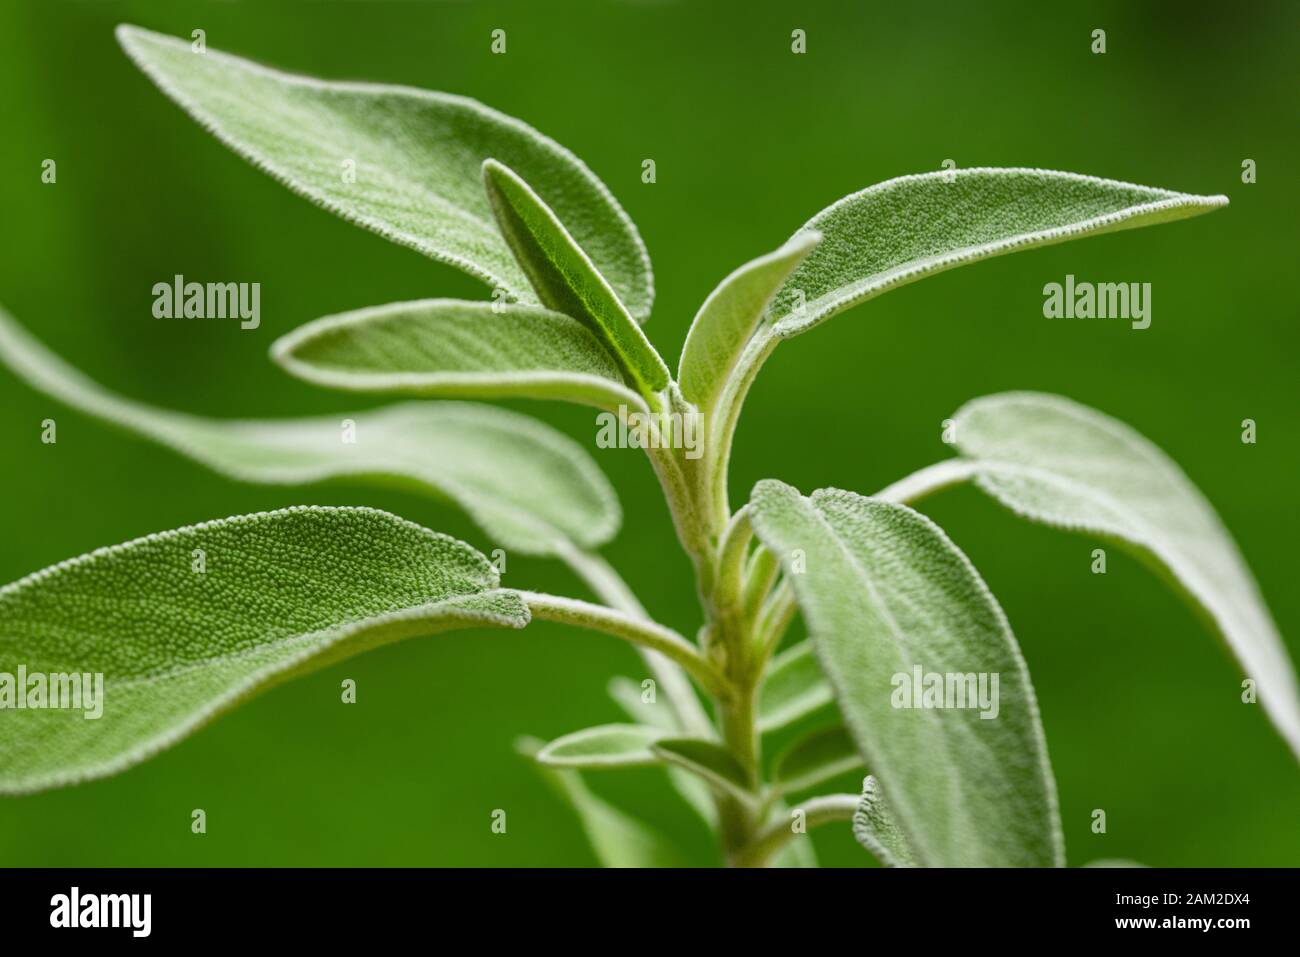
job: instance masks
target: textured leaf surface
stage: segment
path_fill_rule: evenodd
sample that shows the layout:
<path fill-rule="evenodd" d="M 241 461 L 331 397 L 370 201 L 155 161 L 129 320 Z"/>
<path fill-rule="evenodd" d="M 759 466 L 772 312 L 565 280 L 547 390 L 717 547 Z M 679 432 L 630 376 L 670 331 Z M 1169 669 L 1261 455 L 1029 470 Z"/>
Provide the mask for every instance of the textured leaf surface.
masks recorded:
<path fill-rule="evenodd" d="M 680 854 L 650 827 L 591 792 L 578 771 L 552 768 L 537 763 L 537 769 L 559 797 L 573 809 L 591 846 L 602 866 L 612 868 L 673 867 L 682 865 Z M 517 742 L 518 751 L 527 756 L 536 756 L 542 742 L 526 738 Z"/>
<path fill-rule="evenodd" d="M 829 704 L 834 700 L 834 694 L 819 665 L 811 642 L 805 641 L 793 646 L 772 659 L 760 689 L 758 713 L 758 723 L 760 731 L 767 732 L 787 726 Z"/>
<path fill-rule="evenodd" d="M 799 232 L 816 230 L 823 240 L 786 281 L 772 306 L 777 336 L 791 337 L 866 299 L 930 274 L 995 255 L 1102 233 L 1177 220 L 1207 212 L 1228 203 L 1224 196 L 1197 196 L 1076 174 L 1034 169 L 975 168 L 898 177 L 845 197 L 811 218 Z"/>
<path fill-rule="evenodd" d="M 0 588 L 0 671 L 51 674 L 103 674 L 103 716 L 93 720 L 77 710 L 24 708 L 7 712 L 0 727 L 0 793 L 25 792 L 107 775 L 144 760 L 265 687 L 387 642 L 459 627 L 524 627 L 529 611 L 513 592 L 497 590 L 497 572 L 482 555 L 459 541 L 374 509 L 304 507 L 221 520 L 153 535 L 64 562 Z M 203 570 L 195 570 L 196 550 L 201 550 Z"/>
<path fill-rule="evenodd" d="M 1116 540 L 1152 562 L 1205 614 L 1257 686 L 1260 702 L 1293 750 L 1300 756 L 1300 704 L 1293 668 L 1266 605 L 1236 545 L 1210 505 L 1174 462 L 1140 434 L 1118 421 L 1063 397 L 1034 393 L 1006 393 L 973 400 L 955 414 L 957 447 L 977 465 L 975 484 L 1016 513 L 1033 521 Z"/>
<path fill-rule="evenodd" d="M 679 368 L 679 381 L 684 397 L 704 410 L 711 409 L 722 385 L 735 366 L 744 347 L 764 317 L 769 303 L 788 275 L 820 241 L 820 234 L 810 230 L 798 233 L 778 250 L 753 260 L 734 271 L 709 295 L 694 319 L 684 345 Z"/>
<path fill-rule="evenodd" d="M 481 183 L 481 164 L 491 156 L 517 170 L 557 213 L 636 317 L 648 316 L 654 291 L 648 255 L 633 224 L 606 188 L 575 155 L 522 122 L 465 97 L 398 86 L 319 80 L 285 73 L 212 49 L 196 55 L 188 42 L 127 25 L 118 28 L 118 41 L 139 67 L 169 96 L 225 145 L 296 192 L 352 222 L 435 259 L 457 267 L 524 302 L 538 302 L 526 278 L 498 230 Z"/>
<path fill-rule="evenodd" d="M 864 779 L 862 792 L 858 807 L 854 814 L 852 828 L 855 839 L 872 853 L 882 865 L 893 867 L 913 867 L 919 864 L 906 837 L 893 817 L 874 777 L 868 776 Z"/>
<path fill-rule="evenodd" d="M 589 769 L 646 766 L 661 763 L 661 759 L 650 750 L 650 744 L 666 734 L 663 730 L 644 725 L 620 724 L 608 724 L 584 729 L 553 740 L 540 750 L 536 756 L 538 762 L 547 766 Z"/>
<path fill-rule="evenodd" d="M 437 299 L 371 307 L 315 320 L 278 339 L 272 346 L 272 358 L 290 373 L 318 385 L 351 391 L 413 394 L 427 397 L 555 399 L 614 409 L 621 403 L 640 408 L 642 400 L 626 386 L 620 367 L 592 332 L 576 319 L 537 306 L 497 306 L 487 303 Z"/>
<path fill-rule="evenodd" d="M 823 669 L 833 688 L 846 724 L 868 766 L 881 782 L 900 825 L 923 864 L 943 866 L 1052 866 L 1064 862 L 1055 791 L 1033 691 L 1024 662 L 1001 609 L 966 558 L 931 521 L 907 508 L 838 490 L 818 490 L 809 500 L 781 482 L 765 481 L 756 485 L 751 502 L 756 533 L 781 560 L 796 592 Z M 911 680 L 915 669 L 942 675 L 998 675 L 997 717 L 984 719 L 980 707 L 931 708 L 895 707 L 896 674 Z M 794 564 L 795 551 L 803 551 L 804 572 Z"/>
<path fill-rule="evenodd" d="M 843 774 L 861 767 L 862 759 L 848 731 L 840 724 L 813 731 L 795 740 L 777 758 L 774 765 L 773 780 L 783 793 L 810 789 Z"/>
<path fill-rule="evenodd" d="M 98 385 L 48 351 L 0 310 L 0 360 L 32 387 L 80 411 L 152 439 L 236 480 L 270 484 L 296 484 L 343 479 L 407 487 L 452 501 L 467 512 L 498 545 L 520 553 L 550 555 L 578 545 L 591 548 L 610 540 L 622 521 L 618 502 L 608 481 L 581 445 L 533 418 L 490 406 L 465 403 L 404 403 L 372 411 L 317 418 L 250 421 L 206 419 L 156 408 L 120 397 Z M 355 443 L 342 442 L 342 421 L 355 422 Z"/>
<path fill-rule="evenodd" d="M 651 750 L 664 760 L 696 774 L 718 790 L 746 802 L 753 802 L 754 796 L 749 790 L 744 770 L 731 752 L 717 743 L 701 739 L 681 738 L 661 738 L 651 744 Z"/>
<path fill-rule="evenodd" d="M 623 302 L 558 216 L 518 174 L 501 164 L 491 160 L 484 162 L 483 173 L 485 187 L 501 230 L 528 276 L 542 304 L 583 321 L 602 338 L 646 395 L 667 387 L 669 371 Z"/>

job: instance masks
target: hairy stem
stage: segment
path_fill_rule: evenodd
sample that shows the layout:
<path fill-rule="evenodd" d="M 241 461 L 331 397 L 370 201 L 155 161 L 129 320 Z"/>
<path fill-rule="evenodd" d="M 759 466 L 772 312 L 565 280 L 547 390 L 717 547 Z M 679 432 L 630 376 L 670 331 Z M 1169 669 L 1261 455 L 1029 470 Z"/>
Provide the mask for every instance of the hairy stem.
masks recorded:
<path fill-rule="evenodd" d="M 563 623 L 613 636 L 657 652 L 680 665 L 712 695 L 724 699 L 730 696 L 730 688 L 723 675 L 691 644 L 674 631 L 656 623 L 609 607 L 569 598 L 521 590 L 519 594 L 528 606 L 531 613 L 537 619 Z"/>
<path fill-rule="evenodd" d="M 911 504 L 939 491 L 966 481 L 973 477 L 977 469 L 975 463 L 964 459 L 947 459 L 926 467 L 903 478 L 877 493 L 873 497 L 900 504 Z"/>

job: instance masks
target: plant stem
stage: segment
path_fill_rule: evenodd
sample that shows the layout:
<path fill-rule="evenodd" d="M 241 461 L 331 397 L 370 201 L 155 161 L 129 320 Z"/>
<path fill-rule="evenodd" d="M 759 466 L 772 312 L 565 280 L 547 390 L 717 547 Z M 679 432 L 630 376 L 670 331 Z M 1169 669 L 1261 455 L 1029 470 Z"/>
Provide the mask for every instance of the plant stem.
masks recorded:
<path fill-rule="evenodd" d="M 683 667 L 713 696 L 725 699 L 730 696 L 730 688 L 723 674 L 690 643 L 674 631 L 654 622 L 605 606 L 563 597 L 521 590 L 520 595 L 535 618 L 568 624 L 614 636 L 660 653 Z"/>
<path fill-rule="evenodd" d="M 738 866 L 761 867 L 776 853 L 796 836 L 792 820 L 782 817 L 762 828 L 738 854 L 735 861 Z M 809 829 L 829 822 L 852 819 L 860 799 L 856 794 L 836 794 L 812 798 L 791 810 L 803 812 L 803 824 Z"/>
<path fill-rule="evenodd" d="M 944 489 L 969 480 L 976 472 L 975 463 L 964 459 L 947 459 L 931 465 L 909 475 L 878 492 L 874 497 L 899 504 L 911 504 Z"/>

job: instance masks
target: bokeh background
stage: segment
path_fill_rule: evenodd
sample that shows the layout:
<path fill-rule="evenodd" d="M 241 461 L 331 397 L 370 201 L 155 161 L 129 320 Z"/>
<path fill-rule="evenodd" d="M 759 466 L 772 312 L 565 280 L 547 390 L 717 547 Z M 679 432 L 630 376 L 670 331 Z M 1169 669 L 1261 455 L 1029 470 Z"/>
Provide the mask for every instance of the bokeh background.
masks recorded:
<path fill-rule="evenodd" d="M 526 120 L 576 151 L 606 181 L 638 224 L 654 259 L 658 295 L 649 335 L 674 358 L 698 304 L 731 268 L 778 245 L 817 209 L 868 184 L 942 164 L 1041 166 L 1232 198 L 1214 216 L 1001 258 L 889 293 L 780 348 L 758 381 L 740 429 L 732 489 L 738 499 L 761 477 L 869 492 L 944 455 L 939 422 L 970 397 L 1018 387 L 1062 393 L 1130 422 L 1180 461 L 1234 530 L 1296 659 L 1300 654 L 1297 368 L 1297 21 L 1294 4 L 1004 3 L 933 5 L 859 3 L 45 2 L 0 4 L 1 210 L 0 302 L 41 339 L 101 382 L 143 400 L 211 416 L 247 417 L 344 411 L 360 404 L 290 380 L 266 360 L 271 340 L 313 317 L 345 309 L 428 295 L 483 297 L 484 289 L 454 271 L 349 225 L 283 189 L 207 136 L 127 62 L 111 32 L 122 20 L 183 36 L 202 26 L 211 46 L 321 77 L 391 81 L 470 95 Z M 272 691 L 148 763 L 112 779 L 0 803 L 0 865 L 583 865 L 595 862 L 574 820 L 511 748 L 521 732 L 546 737 L 621 717 L 603 690 L 611 674 L 641 675 L 633 652 L 615 642 L 542 624 L 520 634 L 464 633 L 391 646 Z M 1136 562 L 1111 550 L 1108 575 L 1089 574 L 1091 541 L 1021 524 L 976 493 L 958 489 L 925 506 L 979 567 L 1010 615 L 1035 680 L 1060 794 L 1070 863 L 1124 856 L 1155 865 L 1300 865 L 1300 770 L 1257 707 L 1240 704 L 1238 669 L 1187 608 Z M 192 522 L 303 503 L 378 505 L 490 549 L 464 516 L 426 499 L 356 487 L 242 487 L 38 397 L 3 372 L 0 392 L 0 582 L 100 546 Z M 620 490 L 627 522 L 607 553 L 663 622 L 693 635 L 699 610 L 648 465 L 635 450 L 592 450 Z M 262 283 L 262 326 L 153 320 L 151 285 L 172 275 Z M 1086 280 L 1152 282 L 1153 325 L 1043 319 L 1041 286 L 1069 273 Z M 716 862 L 707 837 L 652 770 L 596 780 L 598 791 L 653 820 L 697 864 Z M 563 567 L 514 557 L 506 584 L 582 595 Z M 516 403 L 594 447 L 594 413 L 574 407 Z M 842 826 L 815 835 L 824 863 L 870 863 Z M 39 444 L 39 421 L 58 417 L 58 445 Z M 341 678 L 358 680 L 359 704 L 339 704 Z M 489 54 L 489 32 L 507 29 L 508 54 Z M 207 810 L 208 834 L 190 834 L 190 810 Z M 508 810 L 508 833 L 490 832 L 491 809 Z M 1240 421 L 1257 420 L 1258 444 L 1241 444 Z M 57 185 L 39 182 L 45 157 L 58 160 Z M 793 28 L 807 30 L 807 55 L 789 52 Z M 1107 30 L 1106 54 L 1089 52 L 1092 29 Z M 1106 835 L 1089 830 L 1094 807 L 1108 812 Z M 1241 183 L 1242 159 L 1258 162 L 1258 183 Z M 642 159 L 657 161 L 657 183 L 640 182 Z"/>

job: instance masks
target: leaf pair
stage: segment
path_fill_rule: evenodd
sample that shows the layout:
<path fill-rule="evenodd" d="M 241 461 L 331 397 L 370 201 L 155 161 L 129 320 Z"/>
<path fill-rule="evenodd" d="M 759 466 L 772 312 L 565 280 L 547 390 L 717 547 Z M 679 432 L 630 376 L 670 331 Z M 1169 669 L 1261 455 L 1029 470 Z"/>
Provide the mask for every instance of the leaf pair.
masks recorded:
<path fill-rule="evenodd" d="M 293 373 L 327 386 L 356 390 L 412 393 L 430 396 L 555 398 L 616 409 L 621 403 L 635 407 L 668 385 L 668 370 L 638 326 L 650 313 L 654 287 L 647 252 L 634 226 L 604 185 L 571 153 L 523 123 L 466 98 L 396 86 L 328 82 L 287 74 L 212 49 L 197 55 L 184 41 L 124 25 L 117 34 L 126 51 L 163 91 L 231 148 L 297 192 L 351 221 L 470 273 L 520 305 L 511 309 L 443 300 L 392 304 L 315 322 L 277 344 L 275 357 Z"/>
<path fill-rule="evenodd" d="M 894 858 L 928 864 L 1063 863 L 1053 786 L 1030 682 L 1004 615 L 968 561 L 932 523 L 899 504 L 966 478 L 1024 518 L 1113 540 L 1149 561 L 1203 612 L 1258 684 L 1259 700 L 1293 750 L 1299 751 L 1300 705 L 1292 666 L 1253 579 L 1213 509 L 1165 454 L 1127 426 L 1063 398 L 1030 393 L 1011 393 L 974 400 L 953 416 L 954 443 L 965 456 L 897 483 L 874 500 L 830 489 L 806 499 L 780 483 L 761 482 L 752 496 L 754 530 L 782 560 L 813 634 L 811 645 L 798 646 L 774 661 L 763 686 L 762 721 L 776 727 L 812 711 L 825 701 L 823 670 L 859 748 L 889 798 L 864 792 L 860 838 L 870 826 L 906 838 L 906 854 L 893 847 Z M 982 676 L 999 676 L 993 709 L 917 706 L 917 696 L 932 674 L 956 679 L 969 695 Z M 809 657 L 809 647 L 816 649 L 821 669 Z"/>

